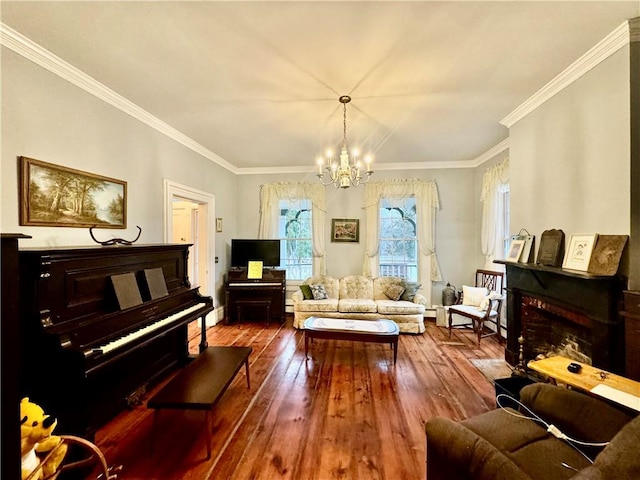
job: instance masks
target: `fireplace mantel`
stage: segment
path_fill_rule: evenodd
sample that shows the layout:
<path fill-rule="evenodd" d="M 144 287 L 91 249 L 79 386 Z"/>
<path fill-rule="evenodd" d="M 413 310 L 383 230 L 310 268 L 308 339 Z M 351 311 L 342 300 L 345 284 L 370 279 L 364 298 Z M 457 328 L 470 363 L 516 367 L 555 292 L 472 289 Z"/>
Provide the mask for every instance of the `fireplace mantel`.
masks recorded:
<path fill-rule="evenodd" d="M 519 352 L 518 338 L 523 330 L 523 322 L 522 307 L 524 299 L 533 298 L 571 311 L 585 319 L 584 323 L 589 330 L 592 344 L 592 365 L 617 373 L 624 373 L 624 340 L 622 320 L 618 312 L 622 309 L 623 291 L 626 287 L 626 279 L 619 276 L 594 275 L 582 272 L 527 263 L 498 261 L 494 263 L 504 264 L 506 268 L 507 300 L 507 345 L 505 355 L 507 361 L 512 365 L 517 364 Z M 525 357 L 525 362 L 532 359 Z"/>

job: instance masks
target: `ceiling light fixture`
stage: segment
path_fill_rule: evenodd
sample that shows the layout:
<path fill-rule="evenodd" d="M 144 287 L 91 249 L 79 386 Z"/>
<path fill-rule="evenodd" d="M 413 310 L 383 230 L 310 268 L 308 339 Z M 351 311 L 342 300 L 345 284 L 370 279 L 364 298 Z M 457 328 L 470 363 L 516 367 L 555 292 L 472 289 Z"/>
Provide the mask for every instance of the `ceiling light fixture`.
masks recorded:
<path fill-rule="evenodd" d="M 366 172 L 361 172 L 361 164 L 357 150 L 353 150 L 351 160 L 349 157 L 346 138 L 346 104 L 352 100 L 350 96 L 345 95 L 338 98 L 339 102 L 343 104 L 343 143 L 340 155 L 340 160 L 339 164 L 333 162 L 332 154 L 331 150 L 327 152 L 326 167 L 324 165 L 326 160 L 321 157 L 317 159 L 318 171 L 317 175 L 321 183 L 325 186 L 331 184 L 336 188 L 347 188 L 366 183 L 374 172 L 371 169 L 371 157 L 365 157 Z"/>

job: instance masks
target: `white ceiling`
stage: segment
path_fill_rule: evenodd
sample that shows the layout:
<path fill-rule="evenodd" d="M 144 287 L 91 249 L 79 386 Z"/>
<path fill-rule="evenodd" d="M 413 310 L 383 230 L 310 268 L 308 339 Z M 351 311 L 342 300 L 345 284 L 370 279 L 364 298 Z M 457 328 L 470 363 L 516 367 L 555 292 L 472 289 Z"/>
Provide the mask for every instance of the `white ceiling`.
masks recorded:
<path fill-rule="evenodd" d="M 240 172 L 263 167 L 314 169 L 315 158 L 327 148 L 339 149 L 342 137 L 342 107 L 337 98 L 347 93 L 353 100 L 347 107 L 348 145 L 372 153 L 377 167 L 468 165 L 508 137 L 508 129 L 499 122 L 627 19 L 640 15 L 640 0 L 545 2 L 503 1 L 326 2 L 160 1 L 135 2 L 18 2 L 2 1 L 2 22 L 97 80 L 222 158 Z"/>

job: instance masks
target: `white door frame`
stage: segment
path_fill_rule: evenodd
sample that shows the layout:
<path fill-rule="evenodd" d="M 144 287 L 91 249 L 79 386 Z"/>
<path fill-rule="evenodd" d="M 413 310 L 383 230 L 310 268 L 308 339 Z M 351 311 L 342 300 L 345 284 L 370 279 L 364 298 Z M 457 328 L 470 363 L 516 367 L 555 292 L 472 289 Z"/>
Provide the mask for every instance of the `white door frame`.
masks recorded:
<path fill-rule="evenodd" d="M 207 267 L 208 271 L 207 280 L 207 292 L 200 292 L 201 294 L 214 297 L 214 307 L 215 305 L 215 262 L 213 261 L 215 253 L 215 196 L 209 193 L 205 192 L 186 186 L 177 183 L 167 179 L 163 179 L 164 209 L 164 216 L 163 220 L 164 226 L 164 243 L 171 243 L 173 236 L 173 201 L 175 197 L 201 204 L 207 205 L 207 238 L 206 255 L 208 263 Z"/>

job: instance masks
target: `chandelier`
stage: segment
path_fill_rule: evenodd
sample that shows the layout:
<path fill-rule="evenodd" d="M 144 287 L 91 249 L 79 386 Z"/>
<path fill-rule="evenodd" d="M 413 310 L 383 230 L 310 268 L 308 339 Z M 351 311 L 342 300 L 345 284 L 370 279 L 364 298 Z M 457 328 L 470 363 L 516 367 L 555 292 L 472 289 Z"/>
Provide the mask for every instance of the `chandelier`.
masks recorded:
<path fill-rule="evenodd" d="M 346 104 L 352 100 L 350 96 L 345 95 L 338 98 L 339 102 L 343 104 L 343 143 L 341 151 L 339 164 L 334 162 L 332 156 L 332 152 L 328 150 L 326 160 L 321 157 L 317 160 L 318 168 L 317 176 L 320 182 L 325 186 L 331 184 L 336 188 L 347 188 L 366 183 L 374 172 L 370 168 L 371 158 L 367 156 L 364 160 L 367 169 L 363 172 L 361 162 L 358 155 L 358 150 L 353 150 L 351 160 L 347 149 L 346 132 Z"/>

